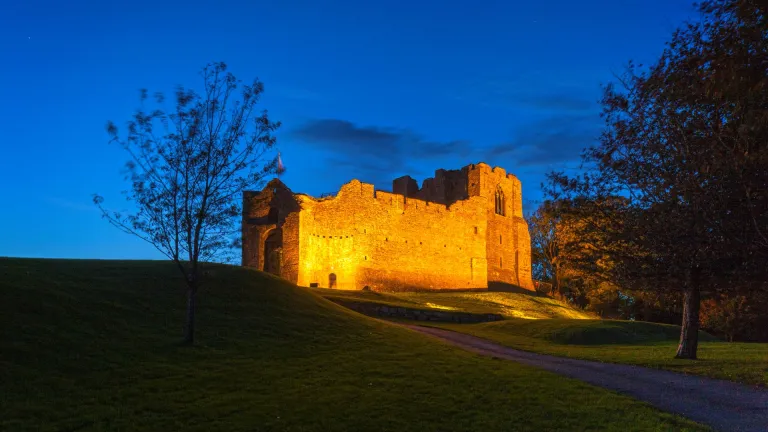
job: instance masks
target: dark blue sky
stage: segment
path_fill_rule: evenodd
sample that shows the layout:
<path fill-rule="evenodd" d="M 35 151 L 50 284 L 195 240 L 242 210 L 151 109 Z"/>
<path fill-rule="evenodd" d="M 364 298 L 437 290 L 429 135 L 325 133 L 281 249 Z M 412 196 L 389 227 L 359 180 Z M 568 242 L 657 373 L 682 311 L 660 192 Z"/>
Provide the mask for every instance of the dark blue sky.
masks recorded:
<path fill-rule="evenodd" d="M 353 176 L 389 190 L 392 178 L 408 173 L 420 181 L 438 168 L 457 168 L 478 160 L 504 167 L 522 180 L 525 201 L 540 199 L 539 185 L 546 170 L 578 166 L 578 152 L 599 133 L 600 84 L 611 81 L 630 59 L 649 63 L 659 54 L 674 28 L 695 14 L 688 0 L 414 1 L 242 1 L 238 2 L 156 1 L 109 2 L 8 0 L 0 3 L 0 131 L 0 256 L 127 258 L 159 258 L 150 246 L 119 232 L 102 219 L 90 201 L 93 193 L 105 195 L 107 207 L 125 208 L 120 193 L 125 187 L 120 171 L 126 156 L 108 141 L 104 126 L 108 119 L 123 124 L 137 107 L 138 88 L 171 92 L 175 85 L 199 86 L 198 70 L 209 61 L 225 61 L 240 79 L 261 78 L 267 89 L 262 103 L 274 119 L 284 123 L 277 137 L 288 171 L 283 180 L 294 190 L 314 194 L 332 192 Z"/>

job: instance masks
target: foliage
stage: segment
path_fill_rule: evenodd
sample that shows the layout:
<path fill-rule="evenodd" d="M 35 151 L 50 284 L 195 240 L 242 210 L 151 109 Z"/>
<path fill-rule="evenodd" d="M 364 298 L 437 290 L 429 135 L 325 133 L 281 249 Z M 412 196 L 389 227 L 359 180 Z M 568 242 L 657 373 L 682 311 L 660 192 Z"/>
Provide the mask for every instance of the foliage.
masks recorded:
<path fill-rule="evenodd" d="M 753 318 L 745 296 L 739 295 L 729 297 L 722 294 L 719 299 L 709 299 L 702 302 L 702 307 L 700 313 L 701 322 L 703 327 L 715 330 L 717 332 L 724 335 L 728 340 L 732 342 L 736 333 L 743 331 L 747 323 Z"/>
<path fill-rule="evenodd" d="M 195 347 L 175 344 L 176 322 L 184 316 L 183 300 L 170 289 L 183 281 L 173 264 L 164 262 L 0 259 L 0 430 L 18 432 L 48 430 L 110 431 L 372 431 L 520 431 L 569 430 L 615 431 L 708 430 L 689 421 L 667 414 L 627 397 L 531 367 L 481 357 L 402 328 L 348 311 L 304 289 L 263 273 L 222 265 L 203 265 L 208 274 L 201 290 L 199 339 Z M 545 403 L 557 399 L 579 402 L 566 404 Z"/>
<path fill-rule="evenodd" d="M 546 202 L 526 217 L 531 239 L 532 268 L 532 272 L 534 279 L 544 281 L 551 281 L 552 285 L 552 291 L 556 292 L 558 289 L 557 281 L 559 280 L 557 273 L 557 267 L 560 252 L 557 227 L 558 221 L 553 213 L 548 211 L 550 202 Z"/>
<path fill-rule="evenodd" d="M 730 293 L 723 293 L 715 297 L 703 301 L 700 315 L 703 328 L 730 341 L 738 340 L 743 341 L 759 341 L 764 342 L 768 341 L 768 300 L 763 296 L 736 292 Z"/>
<path fill-rule="evenodd" d="M 577 218 L 573 216 L 574 212 L 567 207 L 570 203 L 563 201 L 551 201 L 547 200 L 527 218 L 531 235 L 532 265 L 537 277 L 552 283 L 550 295 L 581 308 L 597 311 L 603 316 L 617 316 L 625 298 L 617 287 L 610 279 L 610 256 L 598 253 L 607 247 L 605 237 L 601 235 L 607 222 L 594 215 Z M 596 225 L 593 229 L 587 230 L 582 226 L 589 224 Z"/>
<path fill-rule="evenodd" d="M 765 72 L 768 61 L 768 18 L 765 4 L 744 0 L 711 0 L 701 5 L 702 19 L 676 31 L 660 59 L 646 70 L 632 65 L 618 85 L 607 85 L 603 99 L 603 114 L 606 126 L 599 143 L 584 151 L 587 173 L 572 179 L 558 172 L 551 176 L 550 196 L 567 202 L 577 218 L 601 217 L 605 225 L 585 224 L 579 235 L 597 232 L 607 240 L 595 256 L 611 256 L 610 277 L 622 287 L 635 291 L 662 290 L 684 292 L 683 323 L 677 357 L 696 358 L 700 296 L 731 288 L 734 282 L 756 289 L 765 288 L 765 265 L 761 265 L 768 253 L 764 227 L 768 226 L 768 126 L 768 79 Z"/>
<path fill-rule="evenodd" d="M 201 72 L 204 86 L 202 94 L 180 87 L 176 90 L 174 107 L 166 112 L 161 108 L 150 110 L 143 107 L 147 99 L 147 90 L 141 90 L 141 107 L 127 124 L 127 133 L 121 136 L 116 125 L 109 121 L 106 131 L 131 156 L 125 167 L 132 187 L 125 193 L 135 208 L 131 213 L 109 212 L 103 206 L 103 198 L 95 195 L 94 200 L 108 221 L 123 231 L 145 240 L 174 262 L 183 274 L 188 288 L 189 312 L 185 334 L 185 341 L 193 342 L 194 318 L 194 302 L 200 278 L 199 262 L 225 260 L 223 255 L 232 250 L 238 238 L 242 190 L 259 186 L 269 174 L 276 172 L 277 161 L 264 159 L 275 144 L 273 133 L 281 124 L 270 121 L 265 110 L 259 114 L 255 109 L 265 88 L 258 79 L 249 84 L 244 84 L 231 74 L 223 62 L 207 65 Z M 166 98 L 158 92 L 154 100 L 161 106 Z"/>

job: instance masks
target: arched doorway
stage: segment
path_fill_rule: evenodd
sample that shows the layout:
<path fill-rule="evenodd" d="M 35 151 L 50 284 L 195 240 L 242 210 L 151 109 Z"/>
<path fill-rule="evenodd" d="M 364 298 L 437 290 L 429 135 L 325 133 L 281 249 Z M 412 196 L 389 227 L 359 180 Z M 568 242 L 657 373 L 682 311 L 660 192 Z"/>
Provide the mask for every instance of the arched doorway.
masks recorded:
<path fill-rule="evenodd" d="M 337 278 L 335 273 L 330 273 L 329 276 L 329 288 L 336 288 L 337 286 Z"/>
<path fill-rule="evenodd" d="M 264 254 L 263 271 L 280 276 L 281 267 L 282 241 L 282 230 L 278 228 L 270 231 L 264 242 Z"/>

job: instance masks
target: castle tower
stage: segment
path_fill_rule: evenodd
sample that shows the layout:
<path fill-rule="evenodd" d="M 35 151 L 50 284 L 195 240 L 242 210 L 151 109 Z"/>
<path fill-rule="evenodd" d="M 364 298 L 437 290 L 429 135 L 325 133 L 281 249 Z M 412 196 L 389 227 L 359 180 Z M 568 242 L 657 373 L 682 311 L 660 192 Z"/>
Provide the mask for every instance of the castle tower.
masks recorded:
<path fill-rule="evenodd" d="M 463 170 L 466 174 L 468 195 L 483 197 L 486 201 L 487 216 L 486 237 L 486 253 L 489 288 L 500 288 L 511 284 L 527 289 L 533 289 L 533 283 L 531 279 L 531 262 L 530 237 L 526 221 L 523 217 L 522 206 L 521 183 L 513 174 L 507 174 L 503 168 L 498 167 L 492 168 L 484 162 L 467 166 Z"/>

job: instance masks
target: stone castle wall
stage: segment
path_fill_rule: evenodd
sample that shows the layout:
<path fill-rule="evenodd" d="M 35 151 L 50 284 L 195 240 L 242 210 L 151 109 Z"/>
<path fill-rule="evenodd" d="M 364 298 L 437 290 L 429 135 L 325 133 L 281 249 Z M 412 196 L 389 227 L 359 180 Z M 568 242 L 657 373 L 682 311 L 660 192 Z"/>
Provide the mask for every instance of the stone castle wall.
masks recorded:
<path fill-rule="evenodd" d="M 484 197 L 487 203 L 487 254 L 489 286 L 500 284 L 513 284 L 528 289 L 533 289 L 531 277 L 531 256 L 529 231 L 522 210 L 522 191 L 521 182 L 513 175 L 509 174 L 501 167 L 492 168 L 484 163 L 468 167 L 469 195 Z M 503 214 L 497 214 L 495 203 L 497 191 L 500 191 L 503 197 Z"/>
<path fill-rule="evenodd" d="M 482 200 L 475 198 L 448 206 L 381 191 L 374 191 L 373 185 L 353 181 L 343 186 L 336 197 L 318 201 L 307 198 L 302 199 L 301 225 L 302 239 L 298 284 L 307 286 L 316 283 L 321 287 L 329 287 L 331 274 L 335 275 L 337 289 L 360 289 L 366 285 L 375 290 L 400 290 L 442 288 L 475 288 L 487 286 L 487 271 L 485 261 L 485 209 Z"/>
<path fill-rule="evenodd" d="M 335 197 L 320 199 L 293 193 L 279 181 L 273 181 L 260 193 L 244 192 L 243 265 L 267 270 L 276 255 L 268 246 L 279 235 L 282 241 L 279 251 L 279 274 L 300 285 L 352 289 L 396 290 L 485 288 L 495 284 L 512 284 L 531 289 L 533 285 L 530 279 L 530 241 L 527 225 L 522 217 L 521 189 L 519 180 L 501 169 L 478 163 L 459 170 L 437 170 L 434 178 L 425 180 L 421 188 L 408 176 L 393 181 L 393 193 L 374 190 L 374 186 L 354 180 L 344 185 Z M 504 195 L 503 215 L 497 213 L 497 192 Z"/>

